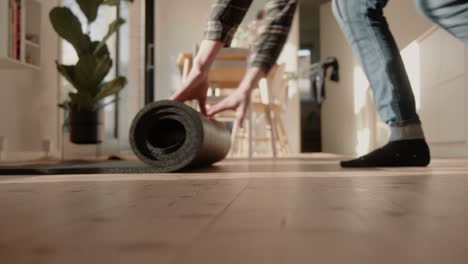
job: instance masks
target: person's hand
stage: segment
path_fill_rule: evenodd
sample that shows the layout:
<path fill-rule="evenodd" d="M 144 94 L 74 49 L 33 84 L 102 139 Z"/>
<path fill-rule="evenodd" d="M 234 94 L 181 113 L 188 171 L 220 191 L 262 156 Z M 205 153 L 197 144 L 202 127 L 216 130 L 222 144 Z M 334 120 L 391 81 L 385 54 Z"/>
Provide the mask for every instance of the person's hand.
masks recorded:
<path fill-rule="evenodd" d="M 236 122 L 238 126 L 242 128 L 246 113 L 250 104 L 252 90 L 256 87 L 260 79 L 265 76 L 265 70 L 261 68 L 257 67 L 253 67 L 248 69 L 239 86 L 236 91 L 215 105 L 209 108 L 208 113 L 208 117 L 212 117 L 218 113 L 227 110 L 236 110 Z"/>
<path fill-rule="evenodd" d="M 190 100 L 198 100 L 201 113 L 206 116 L 206 103 L 207 91 L 209 87 L 208 78 L 208 72 L 216 56 L 226 43 L 218 41 L 210 40 L 204 40 L 201 44 L 198 52 L 194 60 L 192 69 L 179 90 L 175 94 L 171 96 L 170 100 L 173 100 L 183 102 Z"/>
<path fill-rule="evenodd" d="M 237 125 L 242 128 L 244 119 L 245 119 L 246 113 L 250 104 L 250 97 L 251 93 L 250 90 L 237 89 L 236 91 L 218 103 L 208 109 L 208 117 L 212 117 L 218 113 L 228 110 L 235 110 L 236 114 L 235 116 Z"/>
<path fill-rule="evenodd" d="M 209 87 L 208 79 L 208 75 L 206 71 L 200 70 L 194 67 L 189 74 L 187 78 L 182 85 L 181 89 L 171 96 L 170 100 L 178 101 L 183 103 L 183 102 L 191 100 L 198 100 L 201 113 L 206 116 L 207 115 L 206 106 L 207 91 Z"/>

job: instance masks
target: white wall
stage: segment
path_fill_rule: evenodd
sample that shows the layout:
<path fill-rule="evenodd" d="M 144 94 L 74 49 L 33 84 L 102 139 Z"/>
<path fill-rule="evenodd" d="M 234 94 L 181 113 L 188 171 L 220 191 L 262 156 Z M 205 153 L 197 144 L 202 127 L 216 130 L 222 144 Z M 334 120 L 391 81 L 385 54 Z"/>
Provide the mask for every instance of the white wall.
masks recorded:
<path fill-rule="evenodd" d="M 37 71 L 26 70 L 22 71 L 0 71 L 0 81 L 1 85 L 0 94 L 0 136 L 6 137 L 7 143 L 7 152 L 2 157 L 11 160 L 38 158 L 45 153 L 42 152 L 42 140 L 47 139 L 52 141 L 53 152 L 57 155 L 59 140 L 59 111 L 57 105 L 59 100 L 58 85 L 58 75 L 55 66 L 54 60 L 59 57 L 59 43 L 58 38 L 50 25 L 48 17 L 48 11 L 60 1 L 54 0 L 52 1 L 41 1 L 42 5 L 41 59 L 41 70 Z"/>
<path fill-rule="evenodd" d="M 322 146 L 324 152 L 347 154 L 354 153 L 356 142 L 356 128 L 354 114 L 354 105 L 353 103 L 354 93 L 352 85 L 354 81 L 352 72 L 355 65 L 353 54 L 338 26 L 332 13 L 330 4 L 323 4 L 321 8 L 320 24 L 321 24 L 320 34 L 321 44 L 321 57 L 326 58 L 330 56 L 334 56 L 338 58 L 340 65 L 340 83 L 326 82 L 327 98 L 322 107 Z"/>
<path fill-rule="evenodd" d="M 322 119 L 323 151 L 349 155 L 364 154 L 378 145 L 377 138 L 386 137 L 386 126 L 377 129 L 377 120 L 381 119 L 377 116 L 367 81 L 342 33 L 332 13 L 331 4 L 327 3 L 321 6 L 321 58 L 332 56 L 337 57 L 340 63 L 340 69 L 341 79 L 339 83 L 327 82 L 327 99 L 323 106 Z M 400 48 L 405 47 L 431 27 L 430 23 L 418 15 L 412 1 L 402 0 L 389 1 L 385 13 L 393 33 Z"/>
<path fill-rule="evenodd" d="M 435 28 L 415 41 L 404 53 L 410 59 L 414 62 L 409 65 L 408 69 L 414 73 L 414 89 L 418 90 L 416 97 L 420 115 L 424 125 L 426 137 L 431 149 L 432 155 L 440 157 L 468 157 L 468 140 L 466 115 L 468 115 L 468 89 L 467 85 L 468 77 L 468 70 L 466 66 L 468 61 L 468 46 L 463 42 L 455 38 L 443 30 Z"/>
<path fill-rule="evenodd" d="M 120 120 L 119 133 L 119 148 L 121 152 L 128 153 L 132 153 L 129 143 L 129 130 L 133 119 L 141 108 L 144 106 L 144 77 L 145 71 L 144 36 L 145 32 L 144 23 L 144 1 L 136 1 L 128 6 L 129 17 L 127 23 L 128 39 L 128 46 L 122 47 L 123 48 L 129 48 L 126 58 L 128 61 L 125 62 L 128 68 L 128 84 L 122 93 L 120 97 L 122 109 L 119 115 Z"/>
<path fill-rule="evenodd" d="M 210 0 L 200 0 L 196 1 L 184 0 L 174 0 L 172 1 L 156 1 L 156 34 L 156 85 L 155 96 L 157 100 L 166 99 L 179 87 L 180 81 L 180 77 L 177 65 L 177 56 L 182 52 L 192 52 L 196 44 L 201 41 L 204 24 L 209 14 L 210 8 Z"/>
<path fill-rule="evenodd" d="M 176 64 L 177 56 L 182 52 L 192 52 L 196 44 L 202 40 L 203 32 L 206 22 L 209 17 L 213 0 L 174 0 L 170 1 L 156 1 L 156 86 L 155 91 L 157 100 L 168 98 L 180 85 L 180 75 Z M 298 152 L 300 148 L 299 146 L 300 134 L 299 98 L 293 86 L 290 98 L 291 102 L 287 116 L 287 126 L 293 151 Z M 294 26 L 291 35 L 282 57 L 284 61 L 288 63 L 288 70 L 294 71 L 297 67 L 297 61 L 290 58 L 295 58 L 299 41 L 298 30 L 298 23 L 297 18 Z M 267 0 L 255 0 L 250 9 L 243 22 L 247 23 L 253 19 L 257 11 L 263 7 Z"/>
<path fill-rule="evenodd" d="M 294 80 L 289 83 L 288 92 L 288 101 L 287 110 L 285 114 L 285 124 L 292 153 L 300 153 L 301 149 L 301 137 L 300 94 L 298 84 L 296 80 Z M 298 69 L 298 59 L 297 55 L 300 47 L 299 20 L 299 12 L 297 12 L 293 22 L 289 38 L 278 61 L 280 63 L 285 63 L 287 72 L 297 73 Z"/>

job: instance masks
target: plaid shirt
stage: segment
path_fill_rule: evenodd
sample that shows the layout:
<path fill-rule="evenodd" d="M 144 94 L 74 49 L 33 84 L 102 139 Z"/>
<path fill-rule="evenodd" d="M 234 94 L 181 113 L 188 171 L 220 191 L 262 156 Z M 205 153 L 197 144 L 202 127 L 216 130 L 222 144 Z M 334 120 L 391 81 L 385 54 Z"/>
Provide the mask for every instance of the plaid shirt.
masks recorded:
<path fill-rule="evenodd" d="M 299 0 L 269 0 L 265 7 L 264 27 L 254 44 L 249 64 L 254 67 L 260 67 L 268 71 L 272 68 L 280 54 L 288 36 L 297 4 Z M 213 6 L 212 13 L 205 32 L 205 39 L 221 41 L 229 46 L 236 31 L 243 19 L 253 0 L 217 0 Z"/>

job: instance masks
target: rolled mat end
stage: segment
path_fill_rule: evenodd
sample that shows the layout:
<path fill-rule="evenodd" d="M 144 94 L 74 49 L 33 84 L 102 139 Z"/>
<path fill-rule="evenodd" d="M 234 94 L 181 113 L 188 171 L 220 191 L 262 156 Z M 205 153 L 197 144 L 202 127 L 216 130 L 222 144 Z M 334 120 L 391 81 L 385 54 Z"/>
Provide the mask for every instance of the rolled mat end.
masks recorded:
<path fill-rule="evenodd" d="M 137 114 L 132 123 L 130 130 L 130 144 L 134 152 L 142 161 L 151 166 L 158 172 L 163 173 L 173 172 L 191 168 L 196 168 L 209 166 L 224 159 L 228 154 L 230 147 L 230 133 L 224 124 L 212 119 L 208 119 L 204 116 L 185 104 L 179 102 L 167 100 L 162 100 L 147 105 Z"/>

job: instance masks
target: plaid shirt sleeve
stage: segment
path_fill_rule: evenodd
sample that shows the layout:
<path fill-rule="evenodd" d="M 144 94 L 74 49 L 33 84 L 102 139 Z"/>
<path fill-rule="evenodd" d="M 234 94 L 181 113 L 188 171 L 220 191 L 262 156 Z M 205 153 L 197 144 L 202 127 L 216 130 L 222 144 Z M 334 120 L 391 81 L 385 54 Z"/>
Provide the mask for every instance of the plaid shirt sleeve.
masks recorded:
<path fill-rule="evenodd" d="M 250 6 L 253 0 L 216 0 L 212 8 L 211 16 L 206 28 L 205 33 L 205 39 L 210 40 L 216 40 L 224 42 L 228 46 L 229 46 L 236 31 L 238 27 L 242 21 Z"/>
<path fill-rule="evenodd" d="M 287 40 L 294 16 L 297 6 L 298 0 L 270 0 L 265 7 L 265 12 L 266 12 L 261 32 L 254 44 L 250 61 L 250 65 L 254 67 L 259 67 L 264 69 L 268 72 L 276 62 Z"/>
<path fill-rule="evenodd" d="M 288 37 L 292 22 L 297 6 L 299 0 L 269 0 L 265 8 L 266 14 L 263 22 L 263 26 L 260 34 L 253 46 L 252 54 L 249 62 L 250 66 L 263 68 L 268 72 L 276 62 Z M 217 0 L 213 7 L 212 14 L 205 33 L 205 39 L 216 40 L 223 41 L 228 47 L 234 35 L 234 34 L 245 15 L 253 0 Z"/>

